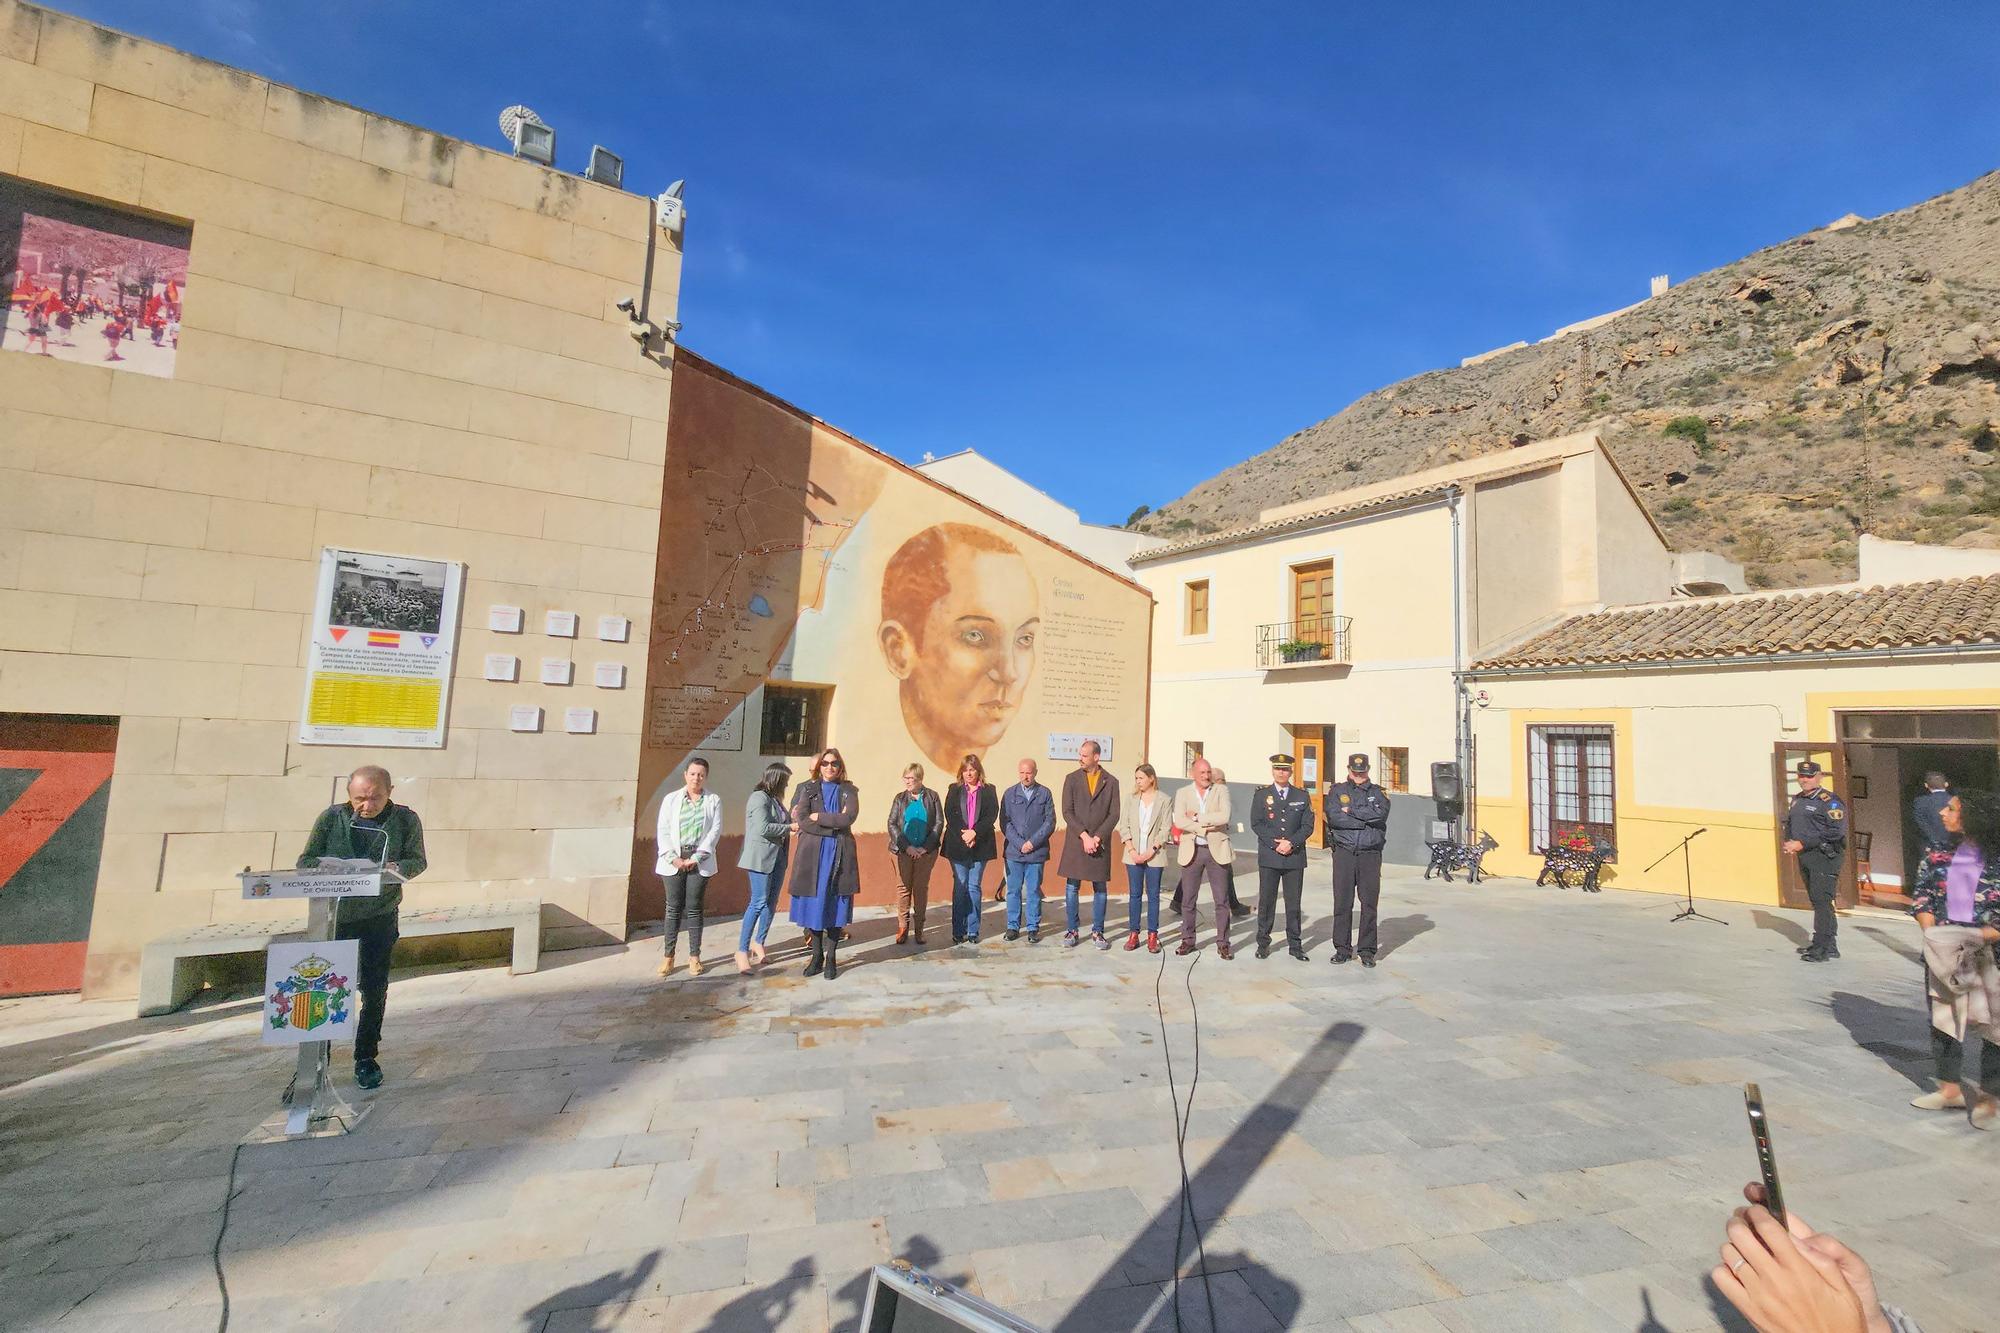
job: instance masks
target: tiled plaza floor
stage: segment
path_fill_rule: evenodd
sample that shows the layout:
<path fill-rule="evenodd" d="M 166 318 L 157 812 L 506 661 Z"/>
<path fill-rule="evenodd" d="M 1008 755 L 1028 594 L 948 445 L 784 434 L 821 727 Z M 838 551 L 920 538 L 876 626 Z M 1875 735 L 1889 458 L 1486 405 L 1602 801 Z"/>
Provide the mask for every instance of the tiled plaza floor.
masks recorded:
<path fill-rule="evenodd" d="M 1061 1333 L 1174 1327 L 1170 1295 L 1178 1170 L 1151 955 L 1061 948 L 1059 896 L 1041 945 L 1005 944 L 992 906 L 979 952 L 951 949 L 941 908 L 922 954 L 895 949 L 882 919 L 863 919 L 837 982 L 800 978 L 788 925 L 770 975 L 740 980 L 728 962 L 734 921 L 709 927 L 707 976 L 656 981 L 657 938 L 620 949 L 550 955 L 545 972 L 518 979 L 495 967 L 402 976 L 394 983 L 384 1060 L 391 1080 L 351 1137 L 243 1148 L 222 1256 L 234 1329 L 735 1331 L 852 1328 L 868 1265 L 901 1254 Z M 1739 1084 L 1761 1081 L 1792 1206 L 1869 1255 L 1887 1293 L 1935 1332 L 2000 1328 L 2000 1137 L 1905 1105 L 1929 1070 L 1912 926 L 1851 918 L 1838 964 L 1798 964 L 1799 915 L 1723 906 L 1729 926 L 1670 922 L 1667 899 L 1614 892 L 1589 897 L 1507 881 L 1448 886 L 1391 873 L 1380 969 L 1327 966 L 1325 867 L 1310 876 L 1312 962 L 1252 959 L 1241 927 L 1236 961 L 1167 959 L 1163 995 L 1180 1093 L 1194 1071 L 1188 981 L 1201 1015 L 1200 1077 L 1186 1146 L 1211 1281 L 1182 1280 L 1183 1326 L 1230 1331 L 1688 1330 L 1727 1326 L 1703 1286 L 1726 1211 L 1753 1170 Z M 9 1328 L 212 1330 L 220 1301 L 211 1259 L 235 1145 L 272 1110 L 290 1061 L 256 1044 L 254 1001 L 212 1002 L 170 1019 L 132 1021 L 129 1007 L 45 999 L 0 1006 L 0 1323 Z"/>

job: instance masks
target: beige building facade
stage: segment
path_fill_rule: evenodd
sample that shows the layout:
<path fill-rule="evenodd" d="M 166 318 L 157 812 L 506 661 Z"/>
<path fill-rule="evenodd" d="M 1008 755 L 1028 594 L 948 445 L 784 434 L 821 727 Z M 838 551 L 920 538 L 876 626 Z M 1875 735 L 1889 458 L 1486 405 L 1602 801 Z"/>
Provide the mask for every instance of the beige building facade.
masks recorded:
<path fill-rule="evenodd" d="M 1473 665 L 1478 823 L 1500 842 L 1485 864 L 1495 872 L 1536 876 L 1550 839 L 1579 828 L 1614 855 L 1601 880 L 1616 887 L 1696 896 L 1760 904 L 1807 905 L 1794 863 L 1780 851 L 1783 810 L 1797 787 L 1792 767 L 1802 759 L 1817 761 L 1848 808 L 1851 831 L 1841 902 L 1899 906 L 1918 847 L 1909 805 L 1933 770 L 1958 787 L 1994 788 L 2000 780 L 2000 574 L 1861 588 L 1820 589 L 1616 609 L 1577 616 Z M 1687 861 L 1668 854 L 1692 834 Z"/>
<path fill-rule="evenodd" d="M 681 256 L 646 200 L 12 0 L 0 0 L 0 200 L 12 200 L 15 297 L 0 350 L 0 749 L 21 783 L 61 769 L 64 746 L 107 749 L 108 781 L 78 799 L 102 826 L 84 937 L 0 939 L 0 970 L 77 964 L 86 995 L 131 993 L 140 946 L 175 928 L 285 910 L 241 901 L 233 873 L 289 863 L 350 768 L 382 762 L 428 827 L 430 870 L 407 890 L 411 906 L 536 896 L 552 945 L 620 936 L 625 924 L 670 382 L 666 348 L 642 352 L 616 302 L 637 296 L 657 323 L 675 317 Z M 443 746 L 389 749 L 300 743 L 316 579 L 325 547 L 463 566 L 462 619 Z M 0 869 L 47 887 L 51 842 L 16 812 L 0 836 Z M 81 225 L 135 246 L 121 258 L 67 258 L 59 239 Z M 542 635 L 547 611 L 574 612 L 586 628 L 574 639 Z M 485 657 L 511 653 L 524 668 L 515 682 L 485 680 Z M 539 662 L 572 657 L 575 684 L 542 686 Z M 489 607 L 520 607 L 525 633 L 491 632 Z M 554 725 L 514 731 L 511 709 L 538 705 Z M 600 615 L 631 622 L 623 642 L 591 637 Z M 577 705 L 595 711 L 589 731 L 570 735 L 559 719 Z M 623 689 L 591 684 L 598 661 L 624 666 Z M 42 352 L 34 347 L 35 303 L 53 316 Z M 63 957 L 6 953 L 14 945 L 65 945 Z M 137 337 L 116 338 L 113 318 L 137 321 Z"/>
<path fill-rule="evenodd" d="M 1270 753 L 1288 750 L 1301 762 L 1300 782 L 1316 788 L 1339 778 L 1348 754 L 1365 752 L 1392 799 L 1391 860 L 1423 861 L 1433 763 L 1466 763 L 1459 742 L 1457 672 L 1492 645 L 1509 642 L 1576 609 L 1669 596 L 1683 566 L 1600 440 L 1580 434 L 1266 511 L 1250 526 L 1139 552 L 1132 562 L 1160 605 L 1154 621 L 1151 752 L 1163 775 L 1182 776 L 1197 753 L 1222 767 L 1232 782 L 1263 783 Z"/>

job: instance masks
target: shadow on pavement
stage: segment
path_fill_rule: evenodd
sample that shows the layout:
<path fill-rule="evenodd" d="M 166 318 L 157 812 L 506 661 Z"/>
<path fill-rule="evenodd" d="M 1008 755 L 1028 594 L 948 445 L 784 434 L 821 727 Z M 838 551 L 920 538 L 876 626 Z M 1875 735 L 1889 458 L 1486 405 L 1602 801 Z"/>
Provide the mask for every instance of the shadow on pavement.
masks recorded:
<path fill-rule="evenodd" d="M 1378 958 L 1384 958 L 1421 935 L 1435 929 L 1435 922 L 1426 914 L 1418 913 L 1401 917 L 1382 919 L 1378 926 Z"/>
<path fill-rule="evenodd" d="M 630 1270 L 614 1271 L 594 1280 L 564 1289 L 524 1311 L 522 1316 L 528 1333 L 540 1333 L 552 1315 L 562 1311 L 587 1310 L 594 1312 L 588 1329 L 613 1328 L 613 1322 L 600 1323 L 594 1314 L 601 1307 L 619 1306 L 630 1302 L 659 1262 L 661 1251 L 655 1250 L 642 1256 Z M 573 1329 L 586 1326 L 570 1325 Z"/>
<path fill-rule="evenodd" d="M 1868 936 L 1913 964 L 1922 967 L 1923 959 L 1921 949 L 1909 942 L 1907 934 L 1900 936 L 1873 925 L 1859 925 L 1854 928 L 1861 934 Z"/>
<path fill-rule="evenodd" d="M 1929 1076 L 1930 1058 L 1929 1051 L 1896 1039 L 1907 1034 L 1923 1032 L 1926 1019 L 1923 1009 L 1914 1005 L 1908 1007 L 1886 1004 L 1872 998 L 1848 992 L 1835 991 L 1829 998 L 1828 1006 L 1832 1014 L 1859 1047 L 1875 1055 L 1919 1089 L 1928 1091 L 1932 1085 Z"/>
<path fill-rule="evenodd" d="M 1780 934 L 1795 946 L 1802 947 L 1808 944 L 1811 938 L 1810 931 L 1801 924 L 1788 918 L 1778 916 L 1766 911 L 1753 909 L 1752 914 L 1754 922 L 1758 928 Z"/>

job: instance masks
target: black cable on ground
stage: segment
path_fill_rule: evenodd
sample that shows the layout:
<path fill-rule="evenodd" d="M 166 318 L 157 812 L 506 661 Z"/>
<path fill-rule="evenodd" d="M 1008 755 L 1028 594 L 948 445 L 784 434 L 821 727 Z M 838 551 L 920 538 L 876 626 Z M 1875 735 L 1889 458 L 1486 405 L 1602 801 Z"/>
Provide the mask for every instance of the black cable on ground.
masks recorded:
<path fill-rule="evenodd" d="M 1172 1295 L 1176 1333 L 1182 1329 L 1179 1291 L 1180 1281 L 1179 1264 L 1187 1226 L 1191 1222 L 1194 1229 L 1211 1330 L 1218 1330 L 1210 1276 L 1206 1267 L 1205 1246 L 1194 1205 L 1185 1154 L 1186 1137 L 1199 1078 L 1200 1039 L 1199 1018 L 1191 983 L 1191 976 L 1200 954 L 1190 963 L 1186 977 L 1194 1035 L 1194 1072 L 1185 1117 L 1182 1112 L 1175 1079 L 1161 991 L 1167 956 L 1162 952 L 1155 985 L 1156 1012 L 1159 1018 L 1163 1054 L 1166 1064 L 1175 1124 L 1175 1134 L 1181 1184 L 1175 1243 L 1172 1256 Z"/>
<path fill-rule="evenodd" d="M 230 1210 L 236 1191 L 236 1179 L 241 1150 L 244 1145 L 240 1142 L 232 1152 L 221 1220 L 212 1249 L 212 1262 L 220 1295 L 221 1305 L 217 1333 L 226 1333 L 229 1324 L 230 1308 L 229 1296 L 221 1260 L 222 1245 L 229 1225 Z"/>

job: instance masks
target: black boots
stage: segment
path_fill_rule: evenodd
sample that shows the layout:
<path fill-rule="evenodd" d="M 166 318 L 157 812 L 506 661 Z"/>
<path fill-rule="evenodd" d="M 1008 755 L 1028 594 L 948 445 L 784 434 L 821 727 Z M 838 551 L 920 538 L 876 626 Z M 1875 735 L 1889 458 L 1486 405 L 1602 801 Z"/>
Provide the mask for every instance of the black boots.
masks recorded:
<path fill-rule="evenodd" d="M 819 975 L 823 970 L 826 953 L 830 952 L 823 932 L 809 931 L 810 953 L 809 960 L 804 970 L 804 975 L 809 976 Z"/>
<path fill-rule="evenodd" d="M 837 951 L 839 937 L 834 934 L 828 941 L 825 951 L 823 976 L 826 980 L 834 980 L 838 974 Z"/>

